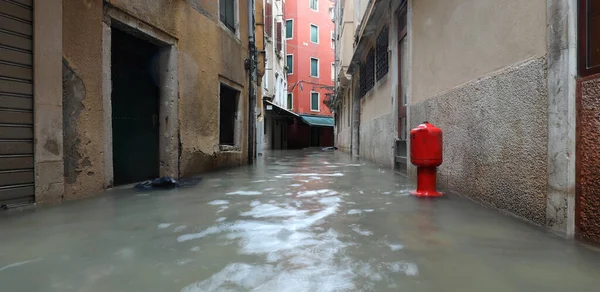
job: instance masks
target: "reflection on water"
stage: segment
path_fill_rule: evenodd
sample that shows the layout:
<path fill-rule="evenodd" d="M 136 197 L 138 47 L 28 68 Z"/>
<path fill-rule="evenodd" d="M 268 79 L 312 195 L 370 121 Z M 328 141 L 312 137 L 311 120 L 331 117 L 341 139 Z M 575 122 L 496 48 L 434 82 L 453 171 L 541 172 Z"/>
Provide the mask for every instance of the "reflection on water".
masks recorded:
<path fill-rule="evenodd" d="M 0 222 L 0 282 L 4 291 L 382 291 L 596 291 L 600 281 L 600 254 L 553 236 L 541 230 L 458 197 L 446 197 L 434 200 L 419 200 L 408 195 L 409 185 L 401 178 L 368 163 L 353 161 L 343 153 L 300 152 L 276 152 L 262 158 L 258 165 L 209 174 L 198 187 L 156 192 L 139 192 L 132 190 L 117 190 L 102 196 L 29 212 L 1 214 Z"/>

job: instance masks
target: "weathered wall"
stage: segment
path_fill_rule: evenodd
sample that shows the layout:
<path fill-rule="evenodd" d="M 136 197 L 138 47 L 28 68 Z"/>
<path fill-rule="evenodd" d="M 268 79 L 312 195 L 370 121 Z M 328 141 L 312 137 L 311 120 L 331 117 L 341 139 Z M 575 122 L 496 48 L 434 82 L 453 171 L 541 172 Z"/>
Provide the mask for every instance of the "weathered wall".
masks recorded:
<path fill-rule="evenodd" d="M 395 135 L 395 122 L 393 108 L 393 101 L 391 92 L 392 76 L 390 71 L 382 79 L 377 82 L 371 91 L 364 96 L 360 101 L 361 105 L 360 112 L 360 156 L 381 165 L 392 167 L 394 158 L 393 151 Z M 390 70 L 394 66 L 390 63 Z"/>
<path fill-rule="evenodd" d="M 337 130 L 336 141 L 336 145 L 341 150 L 349 153 L 351 150 L 352 124 L 351 119 L 352 94 L 352 90 L 347 88 L 347 89 L 343 91 L 343 96 L 339 97 L 343 100 L 342 101 L 339 108 L 337 109 L 339 117 L 336 124 Z"/>
<path fill-rule="evenodd" d="M 412 42 L 413 68 L 411 103 L 419 103 L 439 93 L 484 75 L 535 56 L 544 56 L 546 51 L 546 0 L 507 0 L 503 1 L 491 0 L 420 0 L 412 2 L 412 33 L 414 37 Z"/>
<path fill-rule="evenodd" d="M 547 164 L 547 106 L 546 62 L 545 58 L 534 58 L 438 95 L 428 100 L 411 105 L 410 116 L 411 128 L 416 126 L 421 121 L 428 121 L 444 130 L 444 162 L 438 169 L 440 187 L 472 198 L 484 204 L 512 213 L 541 225 L 546 224 Z"/>
<path fill-rule="evenodd" d="M 103 189 L 104 179 L 104 140 L 102 94 L 102 19 L 103 15 L 102 0 L 63 0 L 63 111 L 65 192 L 64 199 L 69 199 L 86 196 Z"/>
<path fill-rule="evenodd" d="M 578 211 L 577 218 L 578 237 L 590 241 L 600 243 L 600 144 L 598 143 L 600 140 L 600 76 L 597 76 L 580 81 L 578 93 L 580 99 L 578 117 L 578 128 L 579 136 L 577 148 L 578 164 L 579 164 L 578 179 L 579 184 L 577 207 Z"/>
<path fill-rule="evenodd" d="M 181 177 L 218 168 L 243 164 L 247 162 L 248 84 L 247 72 L 244 67 L 244 60 L 248 55 L 248 27 L 247 0 L 239 0 L 237 22 L 239 28 L 235 34 L 230 31 L 219 21 L 218 0 L 190 0 L 180 1 L 158 0 L 63 0 L 63 15 L 63 111 L 65 171 L 65 199 L 88 195 L 104 189 L 104 138 L 102 93 L 102 53 L 104 5 L 113 7 L 176 39 L 179 106 L 179 136 L 172 138 L 180 140 L 179 166 Z M 238 151 L 226 152 L 219 151 L 219 85 L 220 81 L 240 90 L 241 126 L 237 140 L 240 146 Z"/>

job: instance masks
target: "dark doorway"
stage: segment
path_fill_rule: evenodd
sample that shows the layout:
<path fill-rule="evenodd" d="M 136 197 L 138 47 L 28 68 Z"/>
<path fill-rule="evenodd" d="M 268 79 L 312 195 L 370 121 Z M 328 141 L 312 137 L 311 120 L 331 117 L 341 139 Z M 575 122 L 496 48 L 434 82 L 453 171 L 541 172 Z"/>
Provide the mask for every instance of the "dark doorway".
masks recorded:
<path fill-rule="evenodd" d="M 111 99 L 112 105 L 113 161 L 114 185 L 121 185 L 159 177 L 159 125 L 158 115 L 160 94 L 158 84 L 158 57 L 159 47 L 116 29 L 112 29 L 111 67 L 112 87 L 112 94 Z"/>
<path fill-rule="evenodd" d="M 236 144 L 235 134 L 236 132 L 237 111 L 239 91 L 222 84 L 220 86 L 220 119 L 219 130 L 220 128 L 219 143 L 220 145 L 224 145 L 235 146 Z"/>
<path fill-rule="evenodd" d="M 321 146 L 321 129 L 317 127 L 311 127 L 311 147 L 317 147 Z"/>

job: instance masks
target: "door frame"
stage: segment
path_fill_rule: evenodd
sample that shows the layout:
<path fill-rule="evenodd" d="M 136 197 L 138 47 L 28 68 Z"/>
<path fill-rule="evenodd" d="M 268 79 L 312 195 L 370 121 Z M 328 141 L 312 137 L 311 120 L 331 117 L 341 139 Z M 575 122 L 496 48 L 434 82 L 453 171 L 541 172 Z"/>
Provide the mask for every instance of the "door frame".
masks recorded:
<path fill-rule="evenodd" d="M 111 29 L 115 28 L 127 31 L 137 37 L 159 46 L 159 127 L 159 175 L 179 178 L 179 151 L 178 92 L 178 61 L 177 41 L 175 37 L 149 25 L 116 8 L 104 5 L 103 32 L 103 76 L 102 80 L 103 92 L 103 110 L 105 139 L 104 144 L 105 178 L 104 187 L 109 188 L 114 185 L 112 137 L 112 109 L 111 102 L 112 92 L 111 69 L 111 52 L 112 44 Z"/>

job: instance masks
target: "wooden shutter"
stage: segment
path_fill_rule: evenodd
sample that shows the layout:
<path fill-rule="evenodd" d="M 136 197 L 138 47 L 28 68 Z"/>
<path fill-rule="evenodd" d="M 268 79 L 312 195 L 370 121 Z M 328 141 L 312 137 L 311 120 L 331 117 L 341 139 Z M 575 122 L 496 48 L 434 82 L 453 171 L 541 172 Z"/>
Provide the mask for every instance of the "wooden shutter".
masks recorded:
<path fill-rule="evenodd" d="M 277 48 L 278 52 L 281 52 L 282 50 L 282 24 L 281 22 L 277 22 L 276 28 L 277 32 L 276 31 L 277 44 Z"/>

